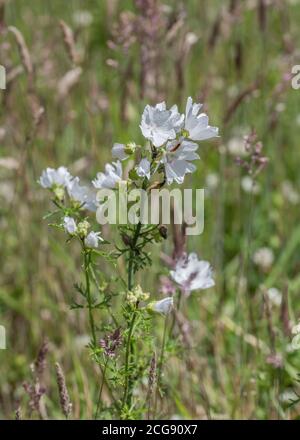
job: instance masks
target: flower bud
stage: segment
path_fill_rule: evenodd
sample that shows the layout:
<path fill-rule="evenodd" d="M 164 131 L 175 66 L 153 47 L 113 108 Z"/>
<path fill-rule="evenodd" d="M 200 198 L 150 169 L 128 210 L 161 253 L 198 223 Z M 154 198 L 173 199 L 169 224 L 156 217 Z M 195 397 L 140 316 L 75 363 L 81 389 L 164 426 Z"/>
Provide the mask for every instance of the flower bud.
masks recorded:
<path fill-rule="evenodd" d="M 147 310 L 151 313 L 156 312 L 154 313 L 159 313 L 165 315 L 169 314 L 170 313 L 172 309 L 174 304 L 173 299 L 173 297 L 168 297 L 158 301 L 149 303 L 147 307 Z"/>
<path fill-rule="evenodd" d="M 78 235 L 82 238 L 86 237 L 88 233 L 88 228 L 89 230 L 90 225 L 88 221 L 85 220 L 79 223 L 78 222 L 77 229 Z"/>

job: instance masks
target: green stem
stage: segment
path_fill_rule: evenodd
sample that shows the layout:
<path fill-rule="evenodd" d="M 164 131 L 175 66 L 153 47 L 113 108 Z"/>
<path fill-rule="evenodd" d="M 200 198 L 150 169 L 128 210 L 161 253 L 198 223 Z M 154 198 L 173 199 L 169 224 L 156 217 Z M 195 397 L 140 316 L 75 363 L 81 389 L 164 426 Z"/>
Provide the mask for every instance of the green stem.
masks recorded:
<path fill-rule="evenodd" d="M 166 342 L 167 331 L 168 315 L 167 315 L 165 319 L 162 344 L 160 356 L 158 366 L 157 380 L 155 397 L 154 408 L 154 420 L 155 418 L 156 412 L 158 399 L 158 395 L 161 378 L 162 374 L 163 364 L 164 355 Z"/>
<path fill-rule="evenodd" d="M 98 400 L 94 419 L 97 420 L 99 411 L 100 410 L 101 400 L 101 399 L 103 388 L 105 381 L 105 377 L 108 361 L 108 357 L 107 360 L 106 360 L 102 374 L 102 379 L 100 387 Z"/>
<path fill-rule="evenodd" d="M 94 348 L 96 345 L 96 333 L 95 326 L 92 309 L 92 302 L 90 286 L 90 277 L 89 268 L 90 264 L 91 256 L 90 252 L 85 249 L 84 250 L 84 264 L 86 283 L 86 292 L 88 305 L 89 315 L 89 319 L 92 337 L 93 345 Z"/>

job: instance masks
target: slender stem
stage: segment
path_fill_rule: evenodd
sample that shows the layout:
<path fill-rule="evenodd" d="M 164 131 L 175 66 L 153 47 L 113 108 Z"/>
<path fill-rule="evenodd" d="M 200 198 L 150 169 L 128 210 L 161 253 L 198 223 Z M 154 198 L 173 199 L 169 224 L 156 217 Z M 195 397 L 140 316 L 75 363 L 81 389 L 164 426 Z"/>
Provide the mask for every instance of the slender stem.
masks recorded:
<path fill-rule="evenodd" d="M 103 388 L 105 382 L 105 378 L 108 361 L 108 357 L 106 360 L 102 374 L 102 379 L 100 387 L 98 400 L 96 410 L 94 419 L 95 418 L 97 421 L 99 410 L 100 412 L 101 399 Z"/>
<path fill-rule="evenodd" d="M 132 350 L 132 343 L 131 339 L 136 318 L 136 311 L 135 311 L 132 316 L 131 322 L 130 323 L 127 341 L 126 345 L 125 366 L 125 384 L 123 400 L 123 407 L 127 402 L 130 406 L 130 398 L 129 400 L 130 394 L 128 393 L 129 389 L 129 384 L 130 380 L 129 375 L 129 363 L 130 357 Z"/>
<path fill-rule="evenodd" d="M 167 330 L 168 318 L 168 314 L 165 319 L 164 325 L 163 336 L 163 337 L 160 356 L 158 366 L 157 380 L 155 397 L 154 408 L 154 418 L 155 418 L 157 406 L 158 398 L 158 393 L 162 374 L 163 364 L 164 355 L 166 342 Z"/>
<path fill-rule="evenodd" d="M 90 252 L 85 249 L 84 250 L 84 264 L 86 283 L 86 292 L 88 305 L 89 313 L 89 319 L 92 336 L 93 346 L 94 348 L 96 345 L 96 333 L 94 320 L 93 315 L 92 306 L 92 302 L 90 286 L 90 275 L 89 271 L 90 261 L 91 257 Z"/>

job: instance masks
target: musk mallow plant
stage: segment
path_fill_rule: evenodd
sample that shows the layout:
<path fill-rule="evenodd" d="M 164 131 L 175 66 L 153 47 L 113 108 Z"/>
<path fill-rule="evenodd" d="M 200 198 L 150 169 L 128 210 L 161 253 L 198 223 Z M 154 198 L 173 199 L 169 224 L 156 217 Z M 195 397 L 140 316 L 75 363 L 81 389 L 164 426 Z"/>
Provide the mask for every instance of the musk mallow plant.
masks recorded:
<path fill-rule="evenodd" d="M 45 219 L 55 219 L 49 224 L 66 234 L 67 243 L 76 242 L 81 250 L 82 262 L 82 277 L 75 286 L 74 300 L 71 305 L 72 310 L 87 314 L 90 336 L 89 350 L 92 360 L 99 366 L 98 391 L 95 401 L 94 418 L 105 417 L 138 418 L 149 412 L 149 390 L 145 389 L 145 383 L 151 383 L 151 389 L 156 385 L 155 398 L 151 414 L 156 417 L 163 376 L 162 372 L 166 359 L 165 349 L 167 336 L 174 337 L 173 333 L 167 331 L 168 317 L 175 307 L 173 296 L 158 297 L 156 286 L 148 286 L 149 293 L 136 280 L 137 272 L 150 266 L 152 262 L 151 247 L 167 239 L 167 228 L 160 224 L 141 223 L 143 204 L 136 214 L 137 221 L 131 223 L 112 225 L 113 232 L 109 236 L 114 238 L 109 240 L 103 235 L 95 213 L 103 210 L 104 203 L 98 192 L 105 190 L 113 191 L 117 196 L 126 179 L 126 191 L 142 190 L 148 193 L 154 189 L 160 189 L 173 183 L 182 184 L 186 175 L 196 170 L 195 160 L 199 159 L 197 142 L 218 136 L 218 129 L 209 125 L 207 115 L 200 112 L 201 106 L 188 97 L 185 114 L 180 114 L 176 105 L 167 110 L 165 102 L 153 106 L 147 105 L 142 115 L 140 127 L 146 142 L 142 145 L 133 142 L 114 144 L 112 150 L 113 162 L 105 165 L 104 172 L 98 172 L 89 185 L 82 184 L 79 177 L 71 175 L 66 167 L 48 168 L 43 171 L 38 183 L 50 192 L 55 209 L 46 215 Z M 214 285 L 212 269 L 208 262 L 199 260 L 195 253 L 180 255 L 169 275 L 186 297 L 193 291 L 209 288 Z M 155 385 L 148 377 L 150 365 L 156 352 L 160 352 L 157 373 L 152 372 L 156 380 Z M 154 322 L 165 319 L 163 335 L 154 333 Z M 126 271 L 120 273 L 118 263 L 119 258 L 125 260 Z M 124 172 L 124 161 L 127 167 L 133 163 L 126 178 Z M 132 206 L 132 200 L 127 199 L 127 204 Z M 107 397 L 103 399 L 104 389 Z"/>

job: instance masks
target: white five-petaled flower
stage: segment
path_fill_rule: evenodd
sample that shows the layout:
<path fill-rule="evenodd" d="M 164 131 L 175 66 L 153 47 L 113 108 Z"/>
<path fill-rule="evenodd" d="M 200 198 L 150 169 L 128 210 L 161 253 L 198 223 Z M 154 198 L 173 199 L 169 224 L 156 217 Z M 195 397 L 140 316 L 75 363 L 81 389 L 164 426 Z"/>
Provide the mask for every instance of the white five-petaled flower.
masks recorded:
<path fill-rule="evenodd" d="M 212 138 L 218 136 L 218 128 L 216 127 L 209 126 L 209 121 L 208 116 L 204 113 L 199 113 L 200 109 L 202 108 L 202 104 L 195 104 L 190 96 L 187 100 L 186 107 L 185 117 L 184 128 L 187 132 L 187 137 L 192 140 L 196 141 L 200 141 Z"/>
<path fill-rule="evenodd" d="M 184 181 L 185 174 L 194 172 L 196 170 L 196 166 L 188 161 L 199 159 L 199 155 L 195 152 L 199 145 L 183 138 L 181 138 L 178 140 L 169 141 L 166 146 L 166 151 L 162 160 L 164 164 L 167 181 L 168 184 L 171 184 L 174 180 L 180 184 Z"/>
<path fill-rule="evenodd" d="M 116 161 L 118 162 L 114 162 L 111 164 L 106 164 L 105 167 L 105 173 L 101 172 L 97 173 L 96 180 L 95 178 L 92 182 L 95 188 L 99 189 L 103 188 L 112 189 L 116 187 L 117 182 L 121 181 L 122 179 L 122 165 L 120 161 Z"/>
<path fill-rule="evenodd" d="M 77 230 L 77 226 L 75 221 L 72 217 L 66 216 L 65 215 L 63 225 L 66 232 L 72 235 L 73 234 L 75 234 Z"/>
<path fill-rule="evenodd" d="M 87 236 L 84 241 L 86 247 L 91 248 L 97 248 L 99 243 L 99 242 L 103 241 L 103 239 L 100 232 L 97 232 L 91 231 Z"/>
<path fill-rule="evenodd" d="M 69 183 L 68 181 L 67 190 L 70 198 L 79 203 L 80 203 L 82 208 L 92 211 L 96 211 L 97 207 L 96 196 L 96 191 L 91 187 L 84 186 L 80 185 L 80 181 L 79 177 L 74 177 Z"/>
<path fill-rule="evenodd" d="M 152 142 L 155 147 L 160 147 L 168 141 L 168 140 L 175 139 L 177 134 L 182 128 L 184 116 L 179 113 L 176 104 L 168 110 L 164 101 L 158 104 L 154 107 L 149 105 L 146 106 L 142 115 L 142 118 L 140 126 L 143 136 Z"/>
<path fill-rule="evenodd" d="M 183 288 L 184 292 L 188 294 L 191 290 L 204 289 L 209 288 L 215 285 L 215 283 L 212 277 L 213 276 L 213 272 L 209 262 L 201 260 L 198 260 L 196 253 L 192 253 L 188 255 L 184 254 L 177 262 L 174 270 L 170 271 L 170 274 L 173 280 L 177 283 Z"/>
<path fill-rule="evenodd" d="M 38 182 L 43 188 L 54 188 L 52 187 L 57 186 L 66 187 L 67 186 L 71 178 L 71 176 L 69 172 L 65 167 L 62 166 L 57 169 L 49 168 L 45 168 L 47 169 L 43 170 L 42 174 Z"/>
<path fill-rule="evenodd" d="M 147 179 L 150 179 L 150 163 L 148 159 L 147 158 L 143 158 L 137 166 L 136 169 L 136 171 L 139 177 L 147 177 Z"/>
<path fill-rule="evenodd" d="M 150 306 L 152 311 L 166 315 L 170 313 L 173 307 L 173 297 L 168 297 L 161 300 L 151 303 L 151 305 Z"/>

